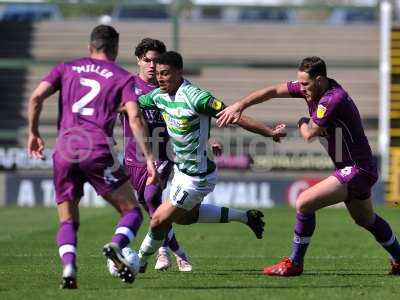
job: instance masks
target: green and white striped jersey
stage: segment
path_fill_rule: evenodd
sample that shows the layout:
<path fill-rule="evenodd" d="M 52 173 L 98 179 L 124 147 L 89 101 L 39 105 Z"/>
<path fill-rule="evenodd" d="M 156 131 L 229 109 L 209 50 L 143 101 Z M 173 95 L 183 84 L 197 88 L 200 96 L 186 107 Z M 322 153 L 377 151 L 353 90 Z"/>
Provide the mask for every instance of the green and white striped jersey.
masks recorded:
<path fill-rule="evenodd" d="M 147 94 L 139 97 L 139 104 L 141 108 L 146 108 L 157 107 L 161 112 L 166 123 L 168 132 L 173 148 L 176 157 L 175 162 L 179 170 L 184 173 L 194 176 L 205 175 L 211 173 L 216 167 L 209 152 L 208 141 L 210 133 L 210 126 L 211 118 L 224 108 L 223 103 L 214 97 L 207 91 L 200 88 L 192 84 L 185 79 L 174 96 L 161 92 L 160 87 Z"/>

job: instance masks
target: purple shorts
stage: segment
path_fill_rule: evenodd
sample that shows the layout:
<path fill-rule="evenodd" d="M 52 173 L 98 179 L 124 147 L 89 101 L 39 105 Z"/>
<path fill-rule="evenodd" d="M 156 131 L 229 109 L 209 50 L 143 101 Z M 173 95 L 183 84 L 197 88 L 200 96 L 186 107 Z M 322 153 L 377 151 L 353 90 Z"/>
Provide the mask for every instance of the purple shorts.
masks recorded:
<path fill-rule="evenodd" d="M 376 167 L 374 164 L 362 168 L 355 165 L 351 166 L 347 166 L 338 170 L 338 167 L 332 175 L 336 177 L 340 182 L 342 184 L 347 184 L 348 194 L 348 201 L 353 200 L 351 199 L 365 200 L 371 197 L 371 189 L 378 179 L 378 175 Z"/>
<path fill-rule="evenodd" d="M 73 154 L 66 155 L 60 148 L 56 148 L 53 155 L 53 174 L 57 205 L 65 201 L 70 201 L 83 197 L 83 189 L 84 183 L 89 182 L 94 188 L 99 195 L 104 195 L 114 190 L 119 187 L 128 180 L 128 176 L 126 175 L 122 166 L 117 164 L 114 168 L 114 159 L 108 147 L 96 147 L 90 150 L 86 149 L 74 149 Z"/>
<path fill-rule="evenodd" d="M 144 193 L 148 174 L 146 165 L 142 166 L 143 165 L 135 166 L 129 165 L 125 165 L 125 169 L 128 175 L 129 175 L 130 181 L 132 185 L 138 194 L 138 200 L 141 204 L 145 202 L 144 197 Z M 167 180 L 173 168 L 173 163 L 169 161 L 157 161 L 156 165 L 159 176 L 161 180 L 161 189 L 164 189 Z"/>

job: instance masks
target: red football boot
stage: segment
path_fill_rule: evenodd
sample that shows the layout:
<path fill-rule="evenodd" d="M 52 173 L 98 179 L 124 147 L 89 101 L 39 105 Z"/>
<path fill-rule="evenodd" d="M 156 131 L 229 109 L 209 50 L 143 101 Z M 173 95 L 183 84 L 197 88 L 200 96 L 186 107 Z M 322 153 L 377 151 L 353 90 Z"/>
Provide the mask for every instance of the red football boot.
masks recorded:
<path fill-rule="evenodd" d="M 392 260 L 390 260 L 391 268 L 391 272 L 390 270 L 389 275 L 400 275 L 400 262 L 396 262 Z"/>
<path fill-rule="evenodd" d="M 286 276 L 284 277 L 293 276 L 297 276 L 301 275 L 303 271 L 303 267 L 298 265 L 294 264 L 290 258 L 286 257 L 285 257 L 278 263 L 274 265 L 265 267 L 263 271 L 263 274 L 271 276 Z"/>

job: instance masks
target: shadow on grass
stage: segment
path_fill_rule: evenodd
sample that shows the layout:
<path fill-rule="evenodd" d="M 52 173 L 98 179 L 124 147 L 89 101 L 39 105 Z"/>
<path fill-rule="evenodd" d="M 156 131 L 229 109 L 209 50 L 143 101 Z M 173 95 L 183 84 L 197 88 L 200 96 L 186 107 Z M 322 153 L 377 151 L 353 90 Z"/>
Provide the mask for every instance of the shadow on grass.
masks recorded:
<path fill-rule="evenodd" d="M 394 277 L 388 275 L 387 272 L 383 271 L 370 272 L 370 271 L 364 269 L 350 270 L 342 270 L 338 269 L 332 270 L 327 270 L 325 269 L 320 271 L 316 270 L 303 273 L 301 276 L 364 276 L 387 277 Z M 269 277 L 262 273 L 262 269 L 231 269 L 227 270 L 221 269 L 223 270 L 207 271 L 197 271 L 190 275 L 196 275 L 200 276 L 209 275 L 223 276 L 235 275 L 241 274 L 242 275 L 250 275 L 252 276 L 257 275 Z M 279 277 L 278 275 L 273 277 Z M 288 278 L 287 276 L 283 278 Z"/>
<path fill-rule="evenodd" d="M 360 286 L 359 284 L 333 285 L 297 285 L 293 286 L 285 285 L 269 285 L 263 284 L 265 285 L 257 285 L 251 286 L 253 285 L 237 286 L 233 285 L 227 286 L 229 285 L 213 286 L 195 286 L 191 287 L 185 286 L 178 286 L 174 287 L 168 286 L 154 286 L 154 288 L 164 290 L 209 290 L 230 289 L 235 289 L 239 290 L 246 289 L 350 289 L 359 288 L 357 289 L 364 288 L 376 288 L 380 286 L 376 285 L 364 285 Z"/>
<path fill-rule="evenodd" d="M 381 277 L 388 277 L 389 275 L 381 273 L 358 273 L 350 272 L 346 273 L 330 272 L 306 272 L 308 273 L 303 273 L 302 276 L 362 276 Z"/>

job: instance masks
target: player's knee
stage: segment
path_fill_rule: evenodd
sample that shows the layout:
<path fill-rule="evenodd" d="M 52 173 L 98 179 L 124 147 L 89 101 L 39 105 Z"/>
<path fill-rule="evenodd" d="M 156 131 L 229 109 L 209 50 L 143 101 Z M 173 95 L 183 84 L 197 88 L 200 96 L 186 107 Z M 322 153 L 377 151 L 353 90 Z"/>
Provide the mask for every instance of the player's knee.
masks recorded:
<path fill-rule="evenodd" d="M 298 213 L 307 214 L 314 213 L 313 207 L 312 204 L 312 200 L 309 196 L 307 192 L 302 192 L 298 197 L 296 201 L 296 210 Z"/>
<path fill-rule="evenodd" d="M 144 197 L 145 203 L 149 206 L 158 207 L 161 203 L 161 196 L 162 190 L 160 189 L 158 189 L 150 193 L 145 192 Z"/>
<path fill-rule="evenodd" d="M 355 223 L 360 226 L 367 229 L 371 227 L 372 226 L 374 222 L 374 218 L 372 216 L 372 218 L 368 216 L 356 216 L 358 217 L 353 217 Z"/>
<path fill-rule="evenodd" d="M 176 223 L 180 225 L 188 225 L 192 224 L 196 222 L 196 219 L 191 215 L 185 215 L 176 220 Z"/>
<path fill-rule="evenodd" d="M 76 232 L 79 230 L 80 225 L 79 221 L 73 221 L 73 225 Z"/>
<path fill-rule="evenodd" d="M 118 209 L 121 214 L 123 214 L 135 208 L 136 207 L 133 203 L 127 202 L 120 202 L 118 206 Z"/>
<path fill-rule="evenodd" d="M 133 209 L 137 207 L 139 207 L 137 202 L 136 198 L 129 196 L 131 195 L 126 195 L 125 197 L 121 197 L 117 199 L 115 199 L 114 203 L 116 203 L 116 206 L 120 213 L 122 213 L 122 214 Z"/>
<path fill-rule="evenodd" d="M 177 218 L 176 223 L 180 225 L 188 225 L 192 224 L 197 223 L 199 215 L 199 206 L 198 206 L 193 209 L 180 216 L 181 217 Z"/>
<path fill-rule="evenodd" d="M 150 225 L 150 229 L 155 231 L 162 230 L 166 230 L 169 226 L 171 224 L 167 224 L 166 220 L 160 214 L 156 214 L 151 218 Z"/>

